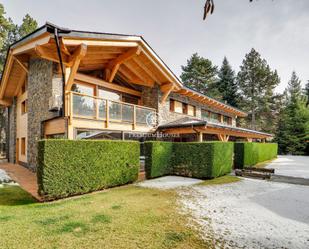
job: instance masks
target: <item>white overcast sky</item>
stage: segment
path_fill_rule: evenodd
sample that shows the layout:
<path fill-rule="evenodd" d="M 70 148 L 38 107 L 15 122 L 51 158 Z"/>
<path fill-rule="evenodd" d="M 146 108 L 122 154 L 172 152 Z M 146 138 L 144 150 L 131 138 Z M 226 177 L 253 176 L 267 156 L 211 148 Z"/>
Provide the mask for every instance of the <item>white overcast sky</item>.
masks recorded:
<path fill-rule="evenodd" d="M 54 0 L 50 1 L 44 0 L 0 0 L 3 4 L 7 13 L 16 23 L 21 23 L 22 18 L 27 12 L 38 21 L 39 25 L 43 25 L 47 21 L 68 28 L 81 30 L 142 35 L 161 57 L 178 76 L 181 72 L 181 67 L 192 54 L 196 52 L 212 61 L 217 65 L 221 65 L 222 60 L 225 55 L 237 72 L 245 55 L 253 47 L 261 53 L 262 57 L 266 59 L 273 69 L 277 69 L 282 82 L 276 91 L 282 92 L 286 86 L 292 71 L 295 70 L 302 81 L 303 85 L 309 80 L 309 0 L 259 0 L 251 3 L 247 0 L 215 0 L 216 7 L 214 14 L 205 21 L 202 21 L 202 13 L 205 0 Z"/>

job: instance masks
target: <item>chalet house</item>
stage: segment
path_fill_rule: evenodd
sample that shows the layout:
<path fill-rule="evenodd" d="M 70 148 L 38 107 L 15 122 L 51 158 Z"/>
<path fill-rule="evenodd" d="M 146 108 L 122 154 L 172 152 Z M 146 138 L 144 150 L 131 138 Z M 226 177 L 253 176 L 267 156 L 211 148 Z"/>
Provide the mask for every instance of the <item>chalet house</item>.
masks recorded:
<path fill-rule="evenodd" d="M 185 87 L 162 60 L 141 36 L 79 31 L 61 28 L 47 22 L 45 25 L 10 46 L 7 56 L 0 87 L 0 104 L 8 108 L 8 157 L 10 162 L 22 164 L 35 171 L 37 159 L 37 141 L 43 138 L 61 138 L 76 139 L 83 138 L 134 139 L 132 134 L 151 134 L 158 132 L 165 134 L 174 134 L 174 141 L 210 140 L 233 141 L 242 139 L 248 141 L 269 139 L 269 134 L 236 127 L 236 119 L 248 115 L 240 110 Z"/>

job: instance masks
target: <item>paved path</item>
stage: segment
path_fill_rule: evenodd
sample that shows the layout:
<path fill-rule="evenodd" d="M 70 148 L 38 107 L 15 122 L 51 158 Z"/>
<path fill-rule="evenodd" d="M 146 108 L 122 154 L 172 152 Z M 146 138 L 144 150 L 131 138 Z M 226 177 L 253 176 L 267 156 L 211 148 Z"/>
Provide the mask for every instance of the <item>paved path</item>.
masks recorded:
<path fill-rule="evenodd" d="M 296 177 L 299 177 L 309 179 L 309 156 L 278 156 L 278 158 L 271 162 L 272 163 L 267 164 L 266 168 L 274 168 L 275 170 L 275 174 L 280 175 Z"/>
<path fill-rule="evenodd" d="M 39 195 L 38 194 L 38 190 L 37 179 L 36 174 L 21 166 L 16 164 L 4 163 L 0 163 L 0 169 L 4 170 L 9 176 L 13 181 L 17 182 L 20 186 L 22 188 L 29 193 L 35 198 L 40 201 L 41 199 Z"/>

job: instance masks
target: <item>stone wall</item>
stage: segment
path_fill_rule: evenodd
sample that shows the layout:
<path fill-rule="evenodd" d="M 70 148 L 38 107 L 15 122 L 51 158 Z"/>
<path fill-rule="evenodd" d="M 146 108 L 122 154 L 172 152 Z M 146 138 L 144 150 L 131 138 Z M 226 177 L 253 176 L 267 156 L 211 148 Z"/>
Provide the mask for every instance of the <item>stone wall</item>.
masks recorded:
<path fill-rule="evenodd" d="M 8 108 L 8 123 L 7 128 L 8 126 L 7 139 L 7 145 L 8 159 L 10 163 L 15 163 L 16 157 L 16 103 L 17 105 L 16 97 L 14 97 L 12 105 Z"/>
<path fill-rule="evenodd" d="M 28 168 L 32 170 L 36 170 L 37 164 L 37 143 L 42 137 L 42 121 L 55 117 L 59 115 L 57 112 L 49 112 L 49 100 L 52 95 L 53 91 L 53 78 L 59 78 L 59 76 L 56 72 L 53 62 L 41 59 L 31 59 L 29 64 L 28 85 L 28 142 L 27 147 L 28 159 Z"/>
<path fill-rule="evenodd" d="M 155 86 L 151 88 L 151 87 L 142 86 L 142 93 L 141 97 L 142 105 L 145 106 L 158 110 L 159 96 L 159 91 L 160 93 L 159 86 L 156 84 Z"/>
<path fill-rule="evenodd" d="M 206 110 L 222 114 L 228 116 L 232 118 L 232 120 L 235 120 L 235 116 L 232 115 L 224 112 L 218 109 L 216 109 L 212 108 L 207 105 L 194 100 L 188 97 L 175 93 L 171 93 L 164 104 L 161 104 L 160 101 L 159 102 L 159 113 L 162 118 L 162 123 L 166 123 L 174 121 L 181 118 L 188 117 L 192 117 L 192 116 L 184 114 L 172 112 L 170 112 L 170 99 L 172 99 L 185 103 L 192 105 L 196 107 L 196 114 L 195 118 L 201 119 L 201 109 Z M 161 99 L 162 94 L 159 90 L 159 100 Z"/>
<path fill-rule="evenodd" d="M 232 117 L 233 123 L 235 125 L 235 116 L 224 112 L 218 109 L 211 108 L 207 105 L 203 104 L 188 97 L 175 93 L 171 93 L 163 105 L 161 102 L 162 94 L 158 85 L 156 85 L 152 88 L 148 87 L 142 87 L 142 105 L 156 109 L 158 111 L 160 119 L 160 124 L 168 123 L 185 117 L 192 117 L 192 116 L 184 114 L 174 112 L 170 112 L 170 99 L 172 99 L 192 105 L 196 107 L 196 116 L 194 117 L 201 119 L 201 111 L 202 109 L 211 111 L 222 114 L 227 116 Z"/>

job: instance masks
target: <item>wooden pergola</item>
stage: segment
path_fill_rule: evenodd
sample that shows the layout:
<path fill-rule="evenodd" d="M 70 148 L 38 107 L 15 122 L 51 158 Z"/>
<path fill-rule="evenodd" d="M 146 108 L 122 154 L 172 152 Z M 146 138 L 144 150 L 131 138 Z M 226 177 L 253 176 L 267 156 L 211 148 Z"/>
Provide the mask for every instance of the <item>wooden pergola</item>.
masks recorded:
<path fill-rule="evenodd" d="M 196 134 L 198 143 L 203 141 L 203 134 L 211 134 L 216 135 L 219 141 L 227 142 L 231 136 L 242 138 L 251 143 L 253 139 L 259 139 L 264 141 L 268 138 L 274 137 L 270 134 L 262 132 L 247 129 L 233 126 L 230 126 L 212 123 L 206 121 L 200 120 L 194 120 L 191 122 L 177 123 L 167 124 L 159 126 L 159 131 L 168 134 Z"/>

